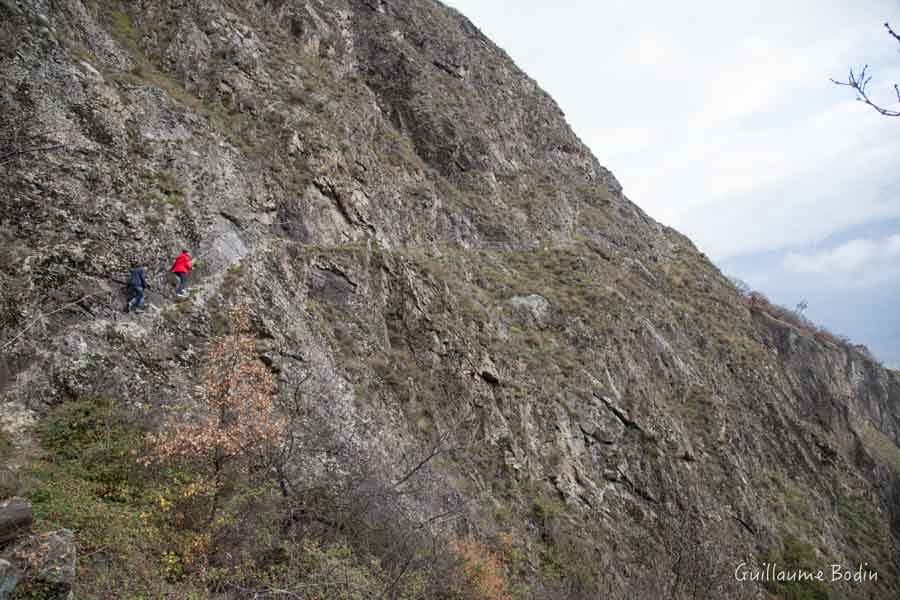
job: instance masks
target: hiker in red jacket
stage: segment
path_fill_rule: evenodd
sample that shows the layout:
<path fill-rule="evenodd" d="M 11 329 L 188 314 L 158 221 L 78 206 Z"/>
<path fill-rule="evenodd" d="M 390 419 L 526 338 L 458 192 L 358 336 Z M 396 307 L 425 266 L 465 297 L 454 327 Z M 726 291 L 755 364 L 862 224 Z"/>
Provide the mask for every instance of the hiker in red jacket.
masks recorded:
<path fill-rule="evenodd" d="M 187 280 L 187 275 L 191 269 L 189 250 L 187 248 L 183 248 L 181 253 L 176 257 L 173 265 L 171 271 L 178 277 L 179 281 L 176 291 L 176 296 L 181 297 L 188 296 L 185 288 Z"/>

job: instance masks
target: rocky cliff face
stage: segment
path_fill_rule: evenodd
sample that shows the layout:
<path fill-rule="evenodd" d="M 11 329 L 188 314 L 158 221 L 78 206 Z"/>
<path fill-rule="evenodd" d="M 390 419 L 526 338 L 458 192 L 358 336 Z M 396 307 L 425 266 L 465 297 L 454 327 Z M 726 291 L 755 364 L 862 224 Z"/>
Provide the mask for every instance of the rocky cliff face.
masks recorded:
<path fill-rule="evenodd" d="M 512 532 L 524 557 L 516 574 L 530 594 L 616 598 L 765 596 L 759 583 L 730 581 L 739 562 L 757 566 L 800 545 L 812 566 L 869 564 L 879 581 L 827 583 L 834 598 L 893 598 L 900 586 L 900 374 L 883 369 L 862 351 L 831 344 L 746 305 L 731 285 L 686 238 L 647 217 L 574 135 L 551 99 L 464 17 L 432 0 L 329 0 L 96 2 L 28 0 L 0 2 L 1 169 L 0 340 L 4 428 L 23 445 L 29 425 L 55 406 L 87 397 L 111 397 L 138 416 L 189 405 L 207 340 L 221 331 L 227 306 L 251 304 L 263 359 L 278 376 L 279 397 L 289 398 L 312 381 L 324 405 L 321 417 L 367 426 L 361 443 L 387 466 L 426 450 L 436 437 L 466 448 L 464 456 L 436 462 L 448 486 L 416 501 L 421 508 L 466 500 L 461 528 L 472 532 Z M 123 315 L 122 279 L 140 262 L 149 263 L 154 285 L 146 314 Z M 198 258 L 188 299 L 177 303 L 165 273 L 174 254 L 186 244 Z"/>

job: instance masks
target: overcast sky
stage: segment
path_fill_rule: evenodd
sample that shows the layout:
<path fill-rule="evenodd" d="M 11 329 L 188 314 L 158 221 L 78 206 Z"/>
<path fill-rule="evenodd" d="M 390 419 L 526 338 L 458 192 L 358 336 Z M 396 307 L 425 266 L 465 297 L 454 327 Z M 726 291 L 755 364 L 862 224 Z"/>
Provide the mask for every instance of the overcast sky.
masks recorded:
<path fill-rule="evenodd" d="M 755 2 L 583 0 L 448 0 L 500 46 L 558 102 L 575 131 L 622 183 L 629 198 L 660 221 L 689 235 L 725 272 L 739 277 L 788 307 L 808 299 L 810 317 L 872 349 L 887 365 L 900 366 L 900 121 L 881 116 L 855 100 L 851 90 L 831 85 L 828 77 L 845 78 L 849 65 L 872 64 L 874 97 L 895 104 L 890 83 L 900 80 L 900 49 L 881 24 L 890 20 L 900 30 L 900 0 L 829 1 L 823 0 L 759 0 Z"/>

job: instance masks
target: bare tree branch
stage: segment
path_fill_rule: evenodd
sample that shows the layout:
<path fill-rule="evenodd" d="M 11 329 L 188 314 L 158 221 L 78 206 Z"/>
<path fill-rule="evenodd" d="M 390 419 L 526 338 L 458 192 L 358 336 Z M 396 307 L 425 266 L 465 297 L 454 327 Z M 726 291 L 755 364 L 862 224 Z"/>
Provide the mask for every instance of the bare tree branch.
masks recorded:
<path fill-rule="evenodd" d="M 110 293 L 103 289 L 102 291 L 84 296 L 73 302 L 68 303 L 48 313 L 43 313 L 34 319 L 29 323 L 15 336 L 7 341 L 0 347 L 0 351 L 4 350 L 15 342 L 42 320 L 65 310 L 75 307 L 85 300 L 104 294 Z"/>
<path fill-rule="evenodd" d="M 57 145 L 35 147 L 18 150 L 2 155 L 0 155 L 0 165 L 2 165 L 12 161 L 20 156 L 48 152 L 66 147 L 64 144 L 55 144 Z"/>
<path fill-rule="evenodd" d="M 30 105 L 30 101 L 22 105 L 19 111 L 11 111 L 7 114 L 0 115 L 0 167 L 13 162 L 21 157 L 38 154 L 43 154 L 66 148 L 66 143 L 55 138 L 56 134 L 73 131 L 77 128 L 71 126 L 61 127 L 54 124 L 45 122 L 50 112 Z M 28 86 L 25 81 L 20 81 L 16 87 L 20 91 Z"/>
<path fill-rule="evenodd" d="M 900 34 L 898 34 L 890 27 L 889 23 L 884 23 L 884 25 L 890 35 L 893 37 L 900 43 Z"/>
<path fill-rule="evenodd" d="M 894 110 L 888 109 L 874 102 L 869 96 L 868 86 L 871 82 L 872 78 L 869 72 L 869 65 L 867 64 L 858 70 L 850 69 L 847 81 L 839 81 L 832 78 L 829 80 L 836 85 L 849 87 L 855 90 L 857 94 L 857 100 L 869 105 L 882 115 L 890 117 L 900 117 L 900 110 Z M 884 23 L 884 26 L 892 37 L 900 43 L 900 34 L 898 34 L 890 27 L 889 23 Z M 898 103 L 900 103 L 900 84 L 894 84 L 893 88 L 896 95 Z"/>

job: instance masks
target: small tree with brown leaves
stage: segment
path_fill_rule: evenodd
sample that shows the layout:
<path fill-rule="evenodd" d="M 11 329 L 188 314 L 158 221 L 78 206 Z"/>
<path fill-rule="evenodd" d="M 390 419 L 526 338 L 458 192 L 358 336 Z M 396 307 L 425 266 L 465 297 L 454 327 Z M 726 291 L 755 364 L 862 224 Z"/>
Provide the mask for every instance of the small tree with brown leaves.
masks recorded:
<path fill-rule="evenodd" d="M 491 550 L 488 546 L 472 537 L 465 537 L 450 540 L 450 550 L 459 563 L 458 571 L 456 575 L 458 580 L 453 586 L 456 598 L 463 600 L 512 600 L 508 589 L 507 572 L 507 567 L 501 555 Z"/>
<path fill-rule="evenodd" d="M 195 393 L 203 414 L 191 421 L 181 417 L 171 418 L 159 432 L 148 435 L 149 451 L 142 460 L 144 464 L 165 463 L 189 464 L 199 470 L 202 484 L 213 496 L 208 515 L 211 523 L 219 507 L 221 489 L 226 480 L 226 469 L 235 467 L 246 472 L 264 464 L 284 438 L 286 420 L 275 411 L 274 401 L 275 386 L 271 373 L 258 357 L 251 328 L 250 309 L 245 305 L 238 305 L 230 314 L 231 333 L 212 340 L 208 350 L 206 369 Z"/>

